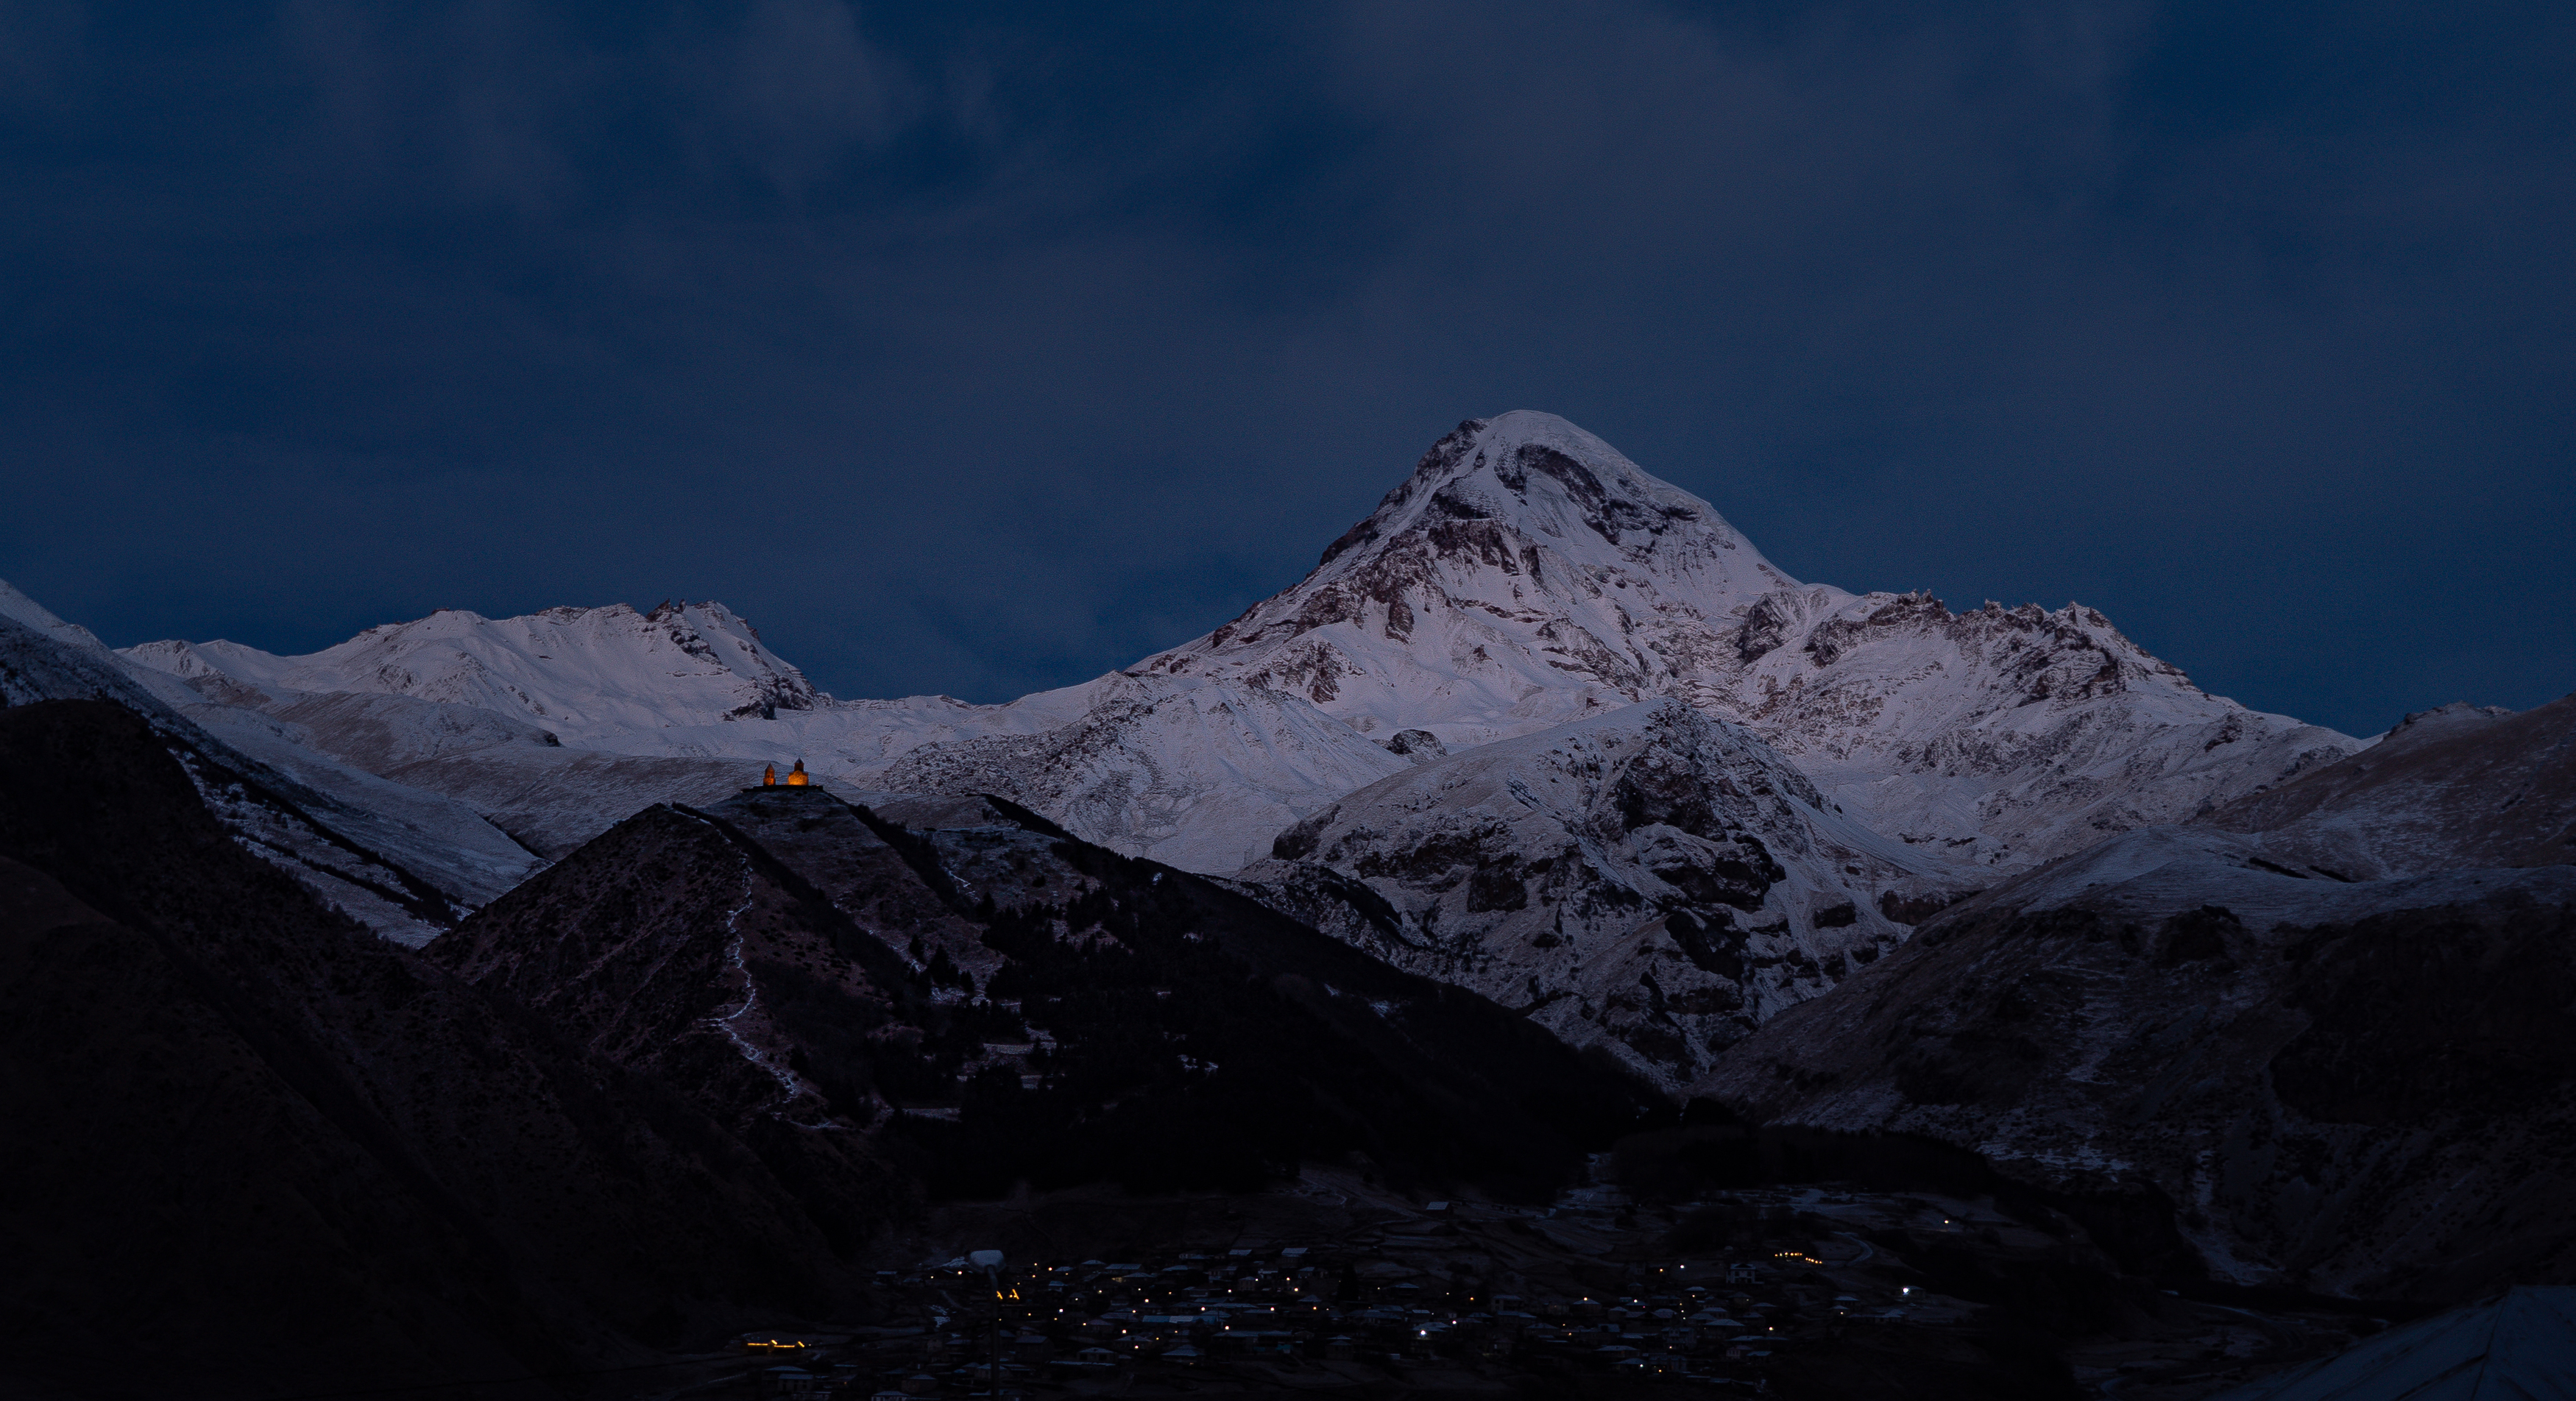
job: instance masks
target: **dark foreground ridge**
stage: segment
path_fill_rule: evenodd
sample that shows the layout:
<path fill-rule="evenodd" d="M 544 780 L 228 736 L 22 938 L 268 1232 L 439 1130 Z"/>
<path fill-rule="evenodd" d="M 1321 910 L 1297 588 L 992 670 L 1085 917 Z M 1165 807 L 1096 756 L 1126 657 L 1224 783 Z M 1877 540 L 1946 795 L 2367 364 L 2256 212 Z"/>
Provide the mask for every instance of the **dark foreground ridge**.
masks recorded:
<path fill-rule="evenodd" d="M 1031 815 L 971 801 L 966 823 L 919 832 L 812 792 L 645 812 L 419 956 L 377 938 L 235 843 L 145 722 L 113 702 L 58 701 L 0 710 L 0 1021 L 9 1043 L 0 1114 L 16 1136 L 4 1199 L 12 1268 L 0 1286 L 0 1365 L 27 1394 L 271 1397 L 540 1374 L 558 1394 L 588 1394 L 696 1339 L 871 1310 L 857 1253 L 931 1198 L 1007 1191 L 1012 1182 L 1255 1185 L 1314 1155 L 1362 1163 L 1391 1180 L 1544 1198 L 1642 1109 L 1633 1085 L 1488 1003 L 1388 969 L 1206 882 L 1078 844 Z"/>
<path fill-rule="evenodd" d="M 649 1345 L 678 1342 L 681 1317 L 825 1312 L 847 1294 L 849 1275 L 791 1191 L 749 1146 L 660 1084 L 571 1045 L 543 1021 L 370 934 L 240 847 L 206 812 L 181 768 L 135 714 L 109 702 L 61 701 L 0 710 L 0 1017 L 11 1073 L 0 1081 L 0 1116 L 14 1139 L 1 1201 L 11 1266 L 0 1274 L 0 1345 L 18 1394 L 98 1395 L 111 1360 L 115 1393 L 250 1397 L 653 1361 Z"/>
<path fill-rule="evenodd" d="M 1703 1396 L 1712 1390 L 1814 1398 L 2194 1398 L 2328 1352 L 2411 1312 L 2566 1270 L 2567 900 L 2564 868 L 2470 871 L 2364 885 L 2295 871 L 2227 833 L 2141 832 L 1960 905 L 1902 950 L 1746 1042 L 1738 1094 L 1677 1109 L 1483 997 L 1390 967 L 1219 883 L 1104 850 L 992 797 L 888 797 L 862 806 L 810 787 L 648 807 L 414 954 L 375 937 L 245 848 L 208 810 L 162 734 L 116 703 L 64 700 L 0 711 L 0 1111 L 16 1136 L 0 1218 L 13 1269 L 0 1287 L 0 1374 L 31 1397 L 708 1397 L 974 1395 L 992 1380 L 990 1293 L 962 1257 L 1004 1250 L 1005 1395 Z M 2047 1139 L 1993 1164 L 1955 1144 L 2047 1132 L 2131 1143 L 2143 1173 L 2033 1174 Z M 2208 1283 L 2213 1221 L 2285 1264 L 2271 1293 Z M 2249 1112 L 2270 1127 L 2193 1198 L 2185 1132 L 2225 1145 Z M 2097 1096 L 2065 1061 L 2096 1049 L 2127 1070 Z M 1832 1122 L 1851 1093 L 1929 1125 Z M 2440 1249 L 2357 1256 L 2394 1222 Z M 2160 884 L 2088 883 L 2068 871 L 2136 869 Z M 2144 1111 L 2121 1085 L 2166 1086 Z"/>
<path fill-rule="evenodd" d="M 1653 1100 L 1603 1056 L 1585 1056 L 1477 995 L 1398 971 L 1205 879 L 1078 841 L 1036 815 L 996 799 L 909 800 L 878 813 L 813 788 L 757 788 L 705 809 L 659 806 L 621 824 L 430 946 L 430 958 L 533 1008 L 611 1057 L 664 1078 L 746 1132 L 812 1156 L 869 1140 L 935 1198 L 972 1197 L 1105 1181 L 1139 1189 L 1257 1186 L 1308 1161 L 1363 1162 L 1395 1182 L 1542 1200 L 1579 1174 L 1583 1155 L 1629 1128 Z"/>

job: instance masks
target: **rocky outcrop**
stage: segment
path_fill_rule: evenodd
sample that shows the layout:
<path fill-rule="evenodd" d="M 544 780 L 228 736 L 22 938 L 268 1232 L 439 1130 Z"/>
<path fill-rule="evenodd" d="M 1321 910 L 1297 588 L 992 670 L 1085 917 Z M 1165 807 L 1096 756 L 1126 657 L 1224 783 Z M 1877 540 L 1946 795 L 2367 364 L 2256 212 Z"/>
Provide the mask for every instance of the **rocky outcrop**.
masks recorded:
<path fill-rule="evenodd" d="M 1280 834 L 1269 859 L 1244 868 L 1237 879 L 1260 899 L 1399 966 L 1478 991 L 1516 1008 L 1574 1045 L 1600 1045 L 1660 1083 L 1686 1086 L 1725 1045 L 1897 946 L 1907 931 L 1890 915 L 1948 903 L 1951 873 L 1837 815 L 1810 782 L 1754 736 L 1672 699 L 1441 757 L 1360 790 Z"/>

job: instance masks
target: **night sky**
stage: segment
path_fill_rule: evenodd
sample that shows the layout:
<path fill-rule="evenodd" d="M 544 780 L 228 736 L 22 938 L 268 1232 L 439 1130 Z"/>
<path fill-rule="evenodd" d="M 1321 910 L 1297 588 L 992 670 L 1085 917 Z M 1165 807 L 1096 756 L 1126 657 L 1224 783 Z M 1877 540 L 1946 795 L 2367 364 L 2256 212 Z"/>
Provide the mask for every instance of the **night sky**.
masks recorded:
<path fill-rule="evenodd" d="M 554 605 L 721 598 L 834 693 L 998 699 L 1087 678 L 1203 632 L 1295 579 L 1457 420 L 1524 407 L 1563 413 L 1719 508 L 1790 574 L 1855 589 L 1929 587 L 1953 604 L 2084 601 L 2215 692 L 2361 734 L 2455 698 L 2527 708 L 2576 688 L 2576 9 L 2564 5 L 1443 3 L 524 3 L 0 4 L 0 575 L 119 645 L 173 635 L 300 652 L 446 605 L 498 616 Z"/>

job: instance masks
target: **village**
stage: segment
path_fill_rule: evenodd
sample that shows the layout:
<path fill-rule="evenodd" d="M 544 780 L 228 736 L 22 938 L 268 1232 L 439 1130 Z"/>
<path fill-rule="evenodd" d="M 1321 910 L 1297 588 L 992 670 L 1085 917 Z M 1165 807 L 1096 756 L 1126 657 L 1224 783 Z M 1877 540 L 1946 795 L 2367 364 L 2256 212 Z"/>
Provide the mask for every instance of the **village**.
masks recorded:
<path fill-rule="evenodd" d="M 1312 1172 L 1275 1192 L 1160 1202 L 1139 1234 L 1155 1247 L 1052 1256 L 1029 1242 L 1091 1236 L 1137 1216 L 1106 1193 L 943 1209 L 930 1238 L 1017 1238 L 1023 1249 L 957 1252 L 878 1272 L 883 1313 L 868 1325 L 744 1335 L 722 1359 L 721 1375 L 653 1394 L 666 1398 L 1044 1398 L 1104 1395 L 1601 1396 L 2193 1396 L 2346 1344 L 2369 1324 L 2335 1316 L 2260 1315 L 2142 1290 L 2102 1292 L 2096 1251 L 2074 1228 L 2041 1229 L 1982 1200 L 1802 1187 L 1728 1193 L 1711 1200 L 1643 1209 L 1612 1186 L 1581 1187 L 1547 1207 L 1455 1200 L 1410 1201 L 1352 1175 Z M 2067 1347 L 2065 1331 L 2100 1335 Z"/>
<path fill-rule="evenodd" d="M 849 1334 L 743 1339 L 745 1352 L 760 1362 L 750 1392 L 763 1396 L 934 1395 L 1014 1395 L 1257 1390 L 1332 1391 L 1407 1382 L 1453 1391 L 1472 1379 L 1503 1389 L 1511 1373 L 1580 1367 L 1615 1376 L 1690 1380 L 1762 1392 L 1768 1360 L 1780 1349 L 1904 1315 L 1903 1287 L 1866 1302 L 1815 1275 L 1815 1258 L 1785 1251 L 1776 1262 L 1744 1255 L 1600 1267 L 1590 1288 L 1525 1296 L 1401 1263 L 1408 1257 L 1474 1243 L 1474 1226 L 1540 1228 L 1510 1210 L 1432 1201 L 1418 1221 L 1327 1245 L 1240 1246 L 1141 1259 L 1035 1263 L 986 1273 L 965 1257 L 894 1275 L 888 1285 L 918 1313 L 918 1322 Z"/>

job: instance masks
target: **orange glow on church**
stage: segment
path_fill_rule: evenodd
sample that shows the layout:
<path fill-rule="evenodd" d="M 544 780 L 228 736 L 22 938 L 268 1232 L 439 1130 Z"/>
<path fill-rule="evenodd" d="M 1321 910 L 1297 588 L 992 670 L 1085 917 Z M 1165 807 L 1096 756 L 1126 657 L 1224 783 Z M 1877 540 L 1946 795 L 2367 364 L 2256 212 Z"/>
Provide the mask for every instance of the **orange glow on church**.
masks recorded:
<path fill-rule="evenodd" d="M 786 783 L 791 786 L 805 786 L 809 784 L 810 780 L 801 759 L 795 762 L 793 769 L 786 779 Z"/>

